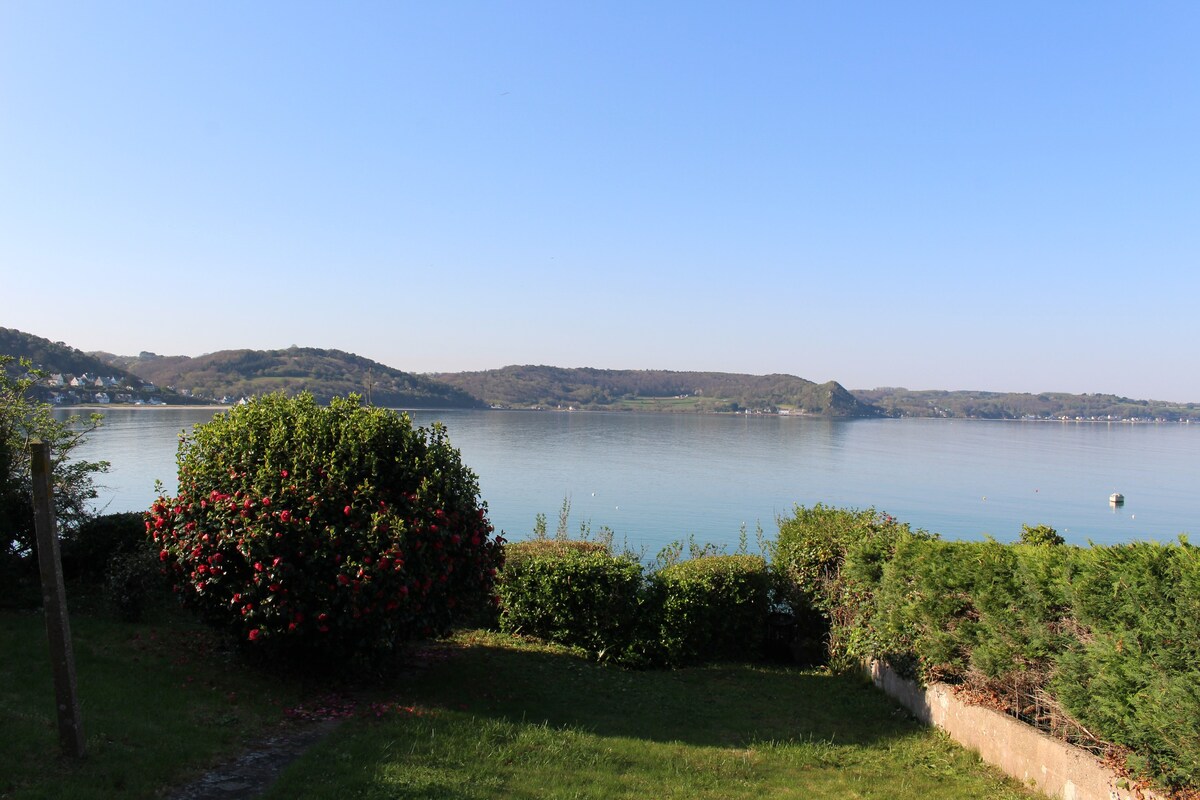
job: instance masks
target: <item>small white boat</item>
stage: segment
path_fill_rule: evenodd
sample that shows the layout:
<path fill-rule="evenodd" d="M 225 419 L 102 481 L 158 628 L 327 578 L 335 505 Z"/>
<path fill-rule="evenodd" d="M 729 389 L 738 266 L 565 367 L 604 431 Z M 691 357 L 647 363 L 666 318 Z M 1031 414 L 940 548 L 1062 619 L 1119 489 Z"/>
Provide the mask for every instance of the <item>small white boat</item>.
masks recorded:
<path fill-rule="evenodd" d="M 1123 505 L 1125 501 L 1124 495 L 1118 492 L 1115 492 L 1110 495 L 1109 500 L 1110 504 L 1115 505 Z"/>

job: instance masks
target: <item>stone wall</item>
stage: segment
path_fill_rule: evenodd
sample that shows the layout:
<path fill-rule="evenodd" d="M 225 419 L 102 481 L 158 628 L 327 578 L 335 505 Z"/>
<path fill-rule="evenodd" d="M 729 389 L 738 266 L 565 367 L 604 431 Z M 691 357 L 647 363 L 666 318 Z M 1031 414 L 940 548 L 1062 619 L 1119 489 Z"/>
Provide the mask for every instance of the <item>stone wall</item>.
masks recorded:
<path fill-rule="evenodd" d="M 873 682 L 922 721 L 945 730 L 955 741 L 979 754 L 984 761 L 997 767 L 1018 780 L 1052 797 L 1067 800 L 1166 800 L 1164 795 L 1134 788 L 1087 751 L 1051 737 L 1007 715 L 960 701 L 946 685 L 936 684 L 924 687 L 902 678 L 881 662 L 872 662 L 868 668 Z"/>

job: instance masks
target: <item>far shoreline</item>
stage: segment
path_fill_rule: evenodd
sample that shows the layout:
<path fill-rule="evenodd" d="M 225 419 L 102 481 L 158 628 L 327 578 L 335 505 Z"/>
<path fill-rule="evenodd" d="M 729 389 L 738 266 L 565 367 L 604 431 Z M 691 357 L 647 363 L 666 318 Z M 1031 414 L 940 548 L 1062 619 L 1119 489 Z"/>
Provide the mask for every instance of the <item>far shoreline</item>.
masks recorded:
<path fill-rule="evenodd" d="M 468 411 L 556 413 L 563 414 L 641 414 L 664 415 L 704 415 L 730 417 L 853 421 L 858 420 L 926 420 L 946 422 L 984 422 L 1131 425 L 1175 425 L 1188 426 L 1194 423 L 1191 419 L 1170 420 L 1166 419 L 1010 418 L 919 416 L 835 416 L 816 414 L 775 414 L 726 411 L 684 411 L 641 409 L 615 409 L 487 407 L 405 407 L 379 406 L 393 411 L 410 412 Z M 240 404 L 141 404 L 123 403 L 55 405 L 53 409 L 70 412 L 81 411 L 102 413 L 106 410 L 193 410 L 214 412 L 236 408 Z"/>

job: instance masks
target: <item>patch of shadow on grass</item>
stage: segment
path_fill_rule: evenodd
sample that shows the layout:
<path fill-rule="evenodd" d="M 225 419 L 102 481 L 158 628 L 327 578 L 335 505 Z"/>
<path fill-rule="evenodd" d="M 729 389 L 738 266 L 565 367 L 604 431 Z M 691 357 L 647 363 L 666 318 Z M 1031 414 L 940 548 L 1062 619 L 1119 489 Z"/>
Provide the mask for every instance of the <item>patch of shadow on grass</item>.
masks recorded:
<path fill-rule="evenodd" d="M 523 649 L 476 643 L 447 645 L 450 657 L 405 685 L 393 686 L 397 697 L 407 703 L 437 704 L 447 709 L 519 723 L 569 727 L 602 735 L 720 747 L 746 747 L 762 741 L 819 741 L 851 745 L 866 745 L 913 735 L 922 727 L 862 676 L 836 675 L 769 664 L 720 664 L 672 670 L 629 670 L 590 661 L 566 651 Z"/>

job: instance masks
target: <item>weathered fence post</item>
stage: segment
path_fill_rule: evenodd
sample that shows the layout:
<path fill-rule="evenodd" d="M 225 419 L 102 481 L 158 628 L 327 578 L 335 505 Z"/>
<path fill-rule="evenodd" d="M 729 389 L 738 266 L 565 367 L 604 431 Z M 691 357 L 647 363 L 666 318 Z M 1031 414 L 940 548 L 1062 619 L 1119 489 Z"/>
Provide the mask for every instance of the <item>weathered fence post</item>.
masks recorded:
<path fill-rule="evenodd" d="M 75 667 L 58 539 L 50 478 L 51 471 L 49 445 L 36 441 L 30 444 L 36 536 L 44 608 L 55 689 L 60 744 L 65 754 L 78 758 L 84 756 L 85 744 L 76 681 Z"/>

